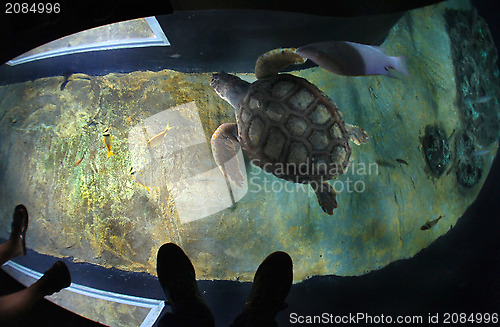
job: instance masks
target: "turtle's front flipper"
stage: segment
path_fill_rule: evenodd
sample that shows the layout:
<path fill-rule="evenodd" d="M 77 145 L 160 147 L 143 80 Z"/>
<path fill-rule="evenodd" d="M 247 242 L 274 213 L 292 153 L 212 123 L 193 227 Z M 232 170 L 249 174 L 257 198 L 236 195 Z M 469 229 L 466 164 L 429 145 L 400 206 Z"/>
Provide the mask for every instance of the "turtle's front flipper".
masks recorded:
<path fill-rule="evenodd" d="M 295 48 L 279 48 L 267 52 L 263 54 L 257 59 L 255 67 L 255 74 L 258 79 L 273 76 L 277 74 L 283 69 L 290 65 L 295 64 L 303 64 L 307 59 L 297 54 Z"/>
<path fill-rule="evenodd" d="M 316 194 L 319 204 L 324 212 L 330 215 L 333 215 L 333 211 L 337 206 L 336 197 L 336 193 L 333 187 L 326 181 L 322 183 L 315 182 L 311 182 L 311 186 L 312 186 Z"/>
<path fill-rule="evenodd" d="M 238 186 L 242 187 L 244 183 L 244 179 L 237 156 L 237 154 L 240 149 L 240 145 L 237 138 L 238 132 L 236 123 L 227 123 L 219 126 L 212 136 L 211 141 L 211 146 L 215 162 L 225 177 Z"/>
<path fill-rule="evenodd" d="M 369 137 L 367 133 L 361 128 L 357 126 L 345 123 L 345 127 L 348 133 L 350 140 L 357 145 L 359 145 L 367 142 Z"/>

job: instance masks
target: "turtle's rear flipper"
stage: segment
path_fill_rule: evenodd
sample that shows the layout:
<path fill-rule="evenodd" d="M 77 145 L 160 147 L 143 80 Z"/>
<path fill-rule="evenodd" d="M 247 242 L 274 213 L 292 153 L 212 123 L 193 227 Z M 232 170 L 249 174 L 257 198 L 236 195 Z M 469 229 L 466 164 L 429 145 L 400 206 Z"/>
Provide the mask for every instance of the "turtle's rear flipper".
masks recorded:
<path fill-rule="evenodd" d="M 211 146 L 213 155 L 215 162 L 225 177 L 229 179 L 229 181 L 240 187 L 242 187 L 244 183 L 244 179 L 240 165 L 237 155 L 241 147 L 236 136 L 238 135 L 237 125 L 233 123 L 227 123 L 219 126 L 212 136 L 211 141 Z"/>
<path fill-rule="evenodd" d="M 324 212 L 330 215 L 333 215 L 333 211 L 337 206 L 336 197 L 336 193 L 333 187 L 327 182 L 320 183 L 316 182 L 312 182 L 311 184 L 316 194 L 319 204 Z"/>
<path fill-rule="evenodd" d="M 346 122 L 345 127 L 348 133 L 350 140 L 357 145 L 359 145 L 367 142 L 369 137 L 367 133 L 361 128 L 355 125 L 347 124 Z"/>

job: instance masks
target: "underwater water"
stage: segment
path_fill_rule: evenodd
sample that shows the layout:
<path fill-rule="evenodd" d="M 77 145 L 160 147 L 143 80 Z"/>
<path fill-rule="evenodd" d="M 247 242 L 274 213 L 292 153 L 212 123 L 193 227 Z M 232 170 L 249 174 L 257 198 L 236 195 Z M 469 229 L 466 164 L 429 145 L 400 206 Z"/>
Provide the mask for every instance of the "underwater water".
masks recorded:
<path fill-rule="evenodd" d="M 211 72 L 189 73 L 169 69 L 98 75 L 75 73 L 68 77 L 54 76 L 0 86 L 0 224 L 10 226 L 12 210 L 17 203 L 25 204 L 30 214 L 27 246 L 37 253 L 101 267 L 156 276 L 156 251 L 165 242 L 178 243 L 190 258 L 200 280 L 251 281 L 258 266 L 267 255 L 278 250 L 287 252 L 294 261 L 294 284 L 315 276 L 358 276 L 383 267 L 394 261 L 411 257 L 451 230 L 480 192 L 498 149 L 499 123 L 499 87 L 498 55 L 485 22 L 473 11 L 446 3 L 409 11 L 393 27 L 382 45 L 390 56 L 406 56 L 409 76 L 393 78 L 381 75 L 353 77 L 333 74 L 319 67 L 294 70 L 291 74 L 307 79 L 335 102 L 346 122 L 363 128 L 370 137 L 365 144 L 351 146 L 351 158 L 347 171 L 330 182 L 337 193 L 338 206 L 330 216 L 322 210 L 311 186 L 284 181 L 254 165 L 243 151 L 238 151 L 237 160 L 246 178 L 241 188 L 226 179 L 214 162 L 210 141 L 212 135 L 221 124 L 235 122 L 235 110 L 210 87 Z M 256 81 L 255 74 L 237 72 L 237 76 L 249 82 Z M 7 239 L 11 230 L 3 227 L 0 237 Z M 86 308 L 86 316 L 92 317 L 94 308 Z M 118 324 L 109 319 L 100 317 L 107 324 Z M 123 318 L 122 327 L 131 321 Z"/>

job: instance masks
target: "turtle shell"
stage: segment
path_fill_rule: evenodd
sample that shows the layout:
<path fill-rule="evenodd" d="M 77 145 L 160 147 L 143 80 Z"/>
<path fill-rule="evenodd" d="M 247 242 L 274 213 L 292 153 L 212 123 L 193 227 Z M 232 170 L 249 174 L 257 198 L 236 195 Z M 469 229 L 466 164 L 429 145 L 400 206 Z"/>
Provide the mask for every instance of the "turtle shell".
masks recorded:
<path fill-rule="evenodd" d="M 339 109 L 332 100 L 312 84 L 305 79 L 288 74 L 281 74 L 274 76 L 257 80 L 251 86 L 236 111 L 238 130 L 241 145 L 253 163 L 266 171 L 286 180 L 299 183 L 306 183 L 331 179 L 343 173 L 348 163 L 351 152 L 348 142 L 348 135 Z"/>

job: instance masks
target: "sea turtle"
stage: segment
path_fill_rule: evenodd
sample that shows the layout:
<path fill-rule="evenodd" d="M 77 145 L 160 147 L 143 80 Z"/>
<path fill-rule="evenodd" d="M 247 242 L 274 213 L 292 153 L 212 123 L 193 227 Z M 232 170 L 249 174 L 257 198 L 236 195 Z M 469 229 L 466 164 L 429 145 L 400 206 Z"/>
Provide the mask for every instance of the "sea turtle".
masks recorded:
<path fill-rule="evenodd" d="M 290 74 L 278 74 L 281 69 L 291 64 L 303 63 L 306 59 L 298 55 L 293 48 L 271 50 L 258 58 L 255 69 L 256 81 L 250 84 L 236 76 L 222 72 L 213 73 L 210 84 L 220 96 L 235 108 L 236 123 L 224 123 L 212 135 L 211 144 L 215 161 L 223 173 L 229 180 L 238 185 L 243 185 L 243 176 L 233 159 L 241 147 L 253 163 L 264 170 L 290 182 L 310 184 L 313 188 L 323 211 L 331 215 L 337 206 L 335 189 L 326 182 L 343 173 L 348 163 L 351 152 L 348 139 L 357 144 L 366 142 L 368 136 L 361 128 L 345 123 L 338 107 L 328 96 L 307 80 Z"/>

